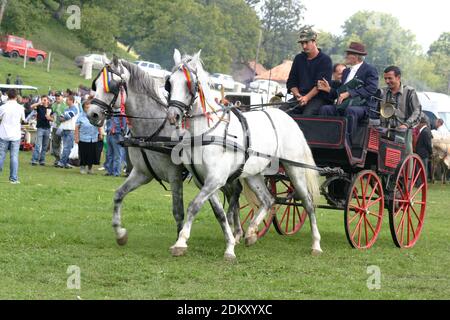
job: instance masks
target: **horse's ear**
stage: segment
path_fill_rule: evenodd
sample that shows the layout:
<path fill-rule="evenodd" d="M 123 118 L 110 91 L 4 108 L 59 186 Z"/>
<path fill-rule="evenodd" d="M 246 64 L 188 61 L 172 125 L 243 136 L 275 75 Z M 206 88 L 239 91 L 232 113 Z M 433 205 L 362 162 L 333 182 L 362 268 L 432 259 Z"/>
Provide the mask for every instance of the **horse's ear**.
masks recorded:
<path fill-rule="evenodd" d="M 182 61 L 181 54 L 178 49 L 175 49 L 174 52 L 174 56 L 173 56 L 175 64 L 176 65 L 182 64 L 181 63 Z"/>
<path fill-rule="evenodd" d="M 202 49 L 201 51 L 201 49 L 193 56 L 193 60 L 197 62 L 201 61 L 200 60 L 200 57 Z"/>
<path fill-rule="evenodd" d="M 119 66 L 119 61 L 118 57 L 114 54 L 113 55 L 113 59 L 112 61 L 114 66 L 117 67 Z"/>

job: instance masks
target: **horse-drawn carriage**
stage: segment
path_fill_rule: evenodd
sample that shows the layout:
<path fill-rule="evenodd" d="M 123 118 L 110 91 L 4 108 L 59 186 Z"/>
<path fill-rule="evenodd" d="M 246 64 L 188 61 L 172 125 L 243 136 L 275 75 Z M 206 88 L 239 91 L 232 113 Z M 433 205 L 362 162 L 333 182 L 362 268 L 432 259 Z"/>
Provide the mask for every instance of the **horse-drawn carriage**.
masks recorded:
<path fill-rule="evenodd" d="M 319 208 L 344 210 L 345 231 L 350 244 L 357 248 L 370 248 L 376 240 L 380 230 L 385 209 L 389 212 L 391 233 L 397 247 L 412 247 L 420 236 L 425 215 L 427 186 L 425 169 L 419 157 L 413 154 L 407 155 L 404 141 L 391 131 L 364 124 L 359 127 L 349 143 L 346 117 L 300 117 L 293 120 L 285 112 L 268 108 L 254 112 L 241 113 L 236 106 L 225 107 L 216 104 L 209 90 L 207 75 L 200 60 L 200 53 L 182 58 L 177 49 L 174 55 L 175 67 L 165 86 L 169 94 L 167 106 L 152 79 L 130 63 L 116 59 L 102 70 L 93 82 L 92 90 L 97 91 L 87 114 L 92 124 L 102 126 L 106 118 L 120 114 L 130 121 L 129 151 L 134 165 L 133 170 L 125 182 L 116 192 L 114 200 L 113 226 L 118 244 L 123 245 L 128 241 L 128 233 L 121 223 L 121 204 L 126 194 L 153 179 L 171 183 L 173 212 L 177 225 L 178 240 L 170 249 L 174 256 L 185 255 L 194 219 L 205 202 L 209 201 L 224 234 L 226 242 L 225 259 L 235 259 L 234 247 L 245 228 L 245 243 L 250 246 L 266 233 L 272 222 L 279 233 L 288 235 L 298 232 L 308 216 L 311 225 L 312 255 L 322 253 L 314 206 L 319 196 L 319 188 L 327 204 L 317 204 Z M 200 191 L 190 204 L 184 217 L 182 193 L 182 171 L 185 166 L 194 176 Z M 225 213 L 218 194 L 218 190 L 223 190 L 230 204 L 229 213 Z M 252 204 L 242 206 L 239 213 L 239 195 L 242 189 Z M 266 170 L 275 159 L 280 165 L 274 173 L 268 174 Z M 177 135 L 183 119 L 187 121 L 181 135 Z M 325 179 L 320 188 L 317 170 Z"/>
<path fill-rule="evenodd" d="M 350 245 L 355 248 L 363 249 L 372 247 L 379 235 L 385 210 L 387 209 L 392 237 L 396 246 L 406 248 L 414 246 L 422 231 L 426 209 L 427 182 L 424 166 L 420 158 L 415 154 L 406 155 L 403 133 L 385 130 L 376 126 L 370 126 L 367 121 L 359 125 L 350 145 L 346 135 L 347 119 L 342 117 L 327 117 L 311 116 L 309 117 L 297 117 L 295 120 L 305 135 L 321 174 L 324 178 L 320 190 L 327 203 L 316 206 L 319 208 L 343 210 L 345 232 Z M 277 174 L 266 177 L 268 186 L 276 201 L 268 217 L 258 231 L 258 236 L 262 237 L 273 224 L 277 232 L 282 235 L 293 235 L 301 229 L 307 216 L 300 201 L 295 200 L 293 187 L 282 168 Z M 243 228 L 253 216 L 255 209 L 247 203 L 242 203 L 241 216 Z M 328 170 L 331 165 L 336 170 Z"/>

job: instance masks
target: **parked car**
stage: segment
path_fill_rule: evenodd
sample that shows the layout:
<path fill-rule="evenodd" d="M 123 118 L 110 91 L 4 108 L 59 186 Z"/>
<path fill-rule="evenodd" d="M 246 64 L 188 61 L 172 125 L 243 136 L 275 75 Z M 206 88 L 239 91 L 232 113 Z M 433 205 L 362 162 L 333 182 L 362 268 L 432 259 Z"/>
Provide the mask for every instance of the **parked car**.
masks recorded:
<path fill-rule="evenodd" d="M 87 55 L 77 56 L 75 59 L 75 64 L 81 69 L 86 59 L 91 59 L 93 63 L 93 69 L 102 69 L 105 65 L 106 64 L 110 62 L 110 60 L 105 56 L 107 55 L 95 54 L 85 54 Z"/>
<path fill-rule="evenodd" d="M 283 90 L 283 86 L 277 82 L 262 79 L 258 79 L 250 83 L 249 86 L 250 91 L 251 91 L 259 93 L 264 93 L 275 94 Z"/>
<path fill-rule="evenodd" d="M 26 52 L 28 58 L 33 59 L 39 63 L 43 62 L 47 56 L 47 52 L 34 48 L 32 41 L 22 38 L 11 35 L 5 35 L 0 37 L 0 51 L 2 55 L 8 56 L 12 58 L 24 57 Z"/>
<path fill-rule="evenodd" d="M 215 89 L 221 89 L 221 87 L 222 87 L 227 90 L 234 90 L 235 86 L 235 82 L 232 76 L 230 75 L 223 74 L 219 73 L 214 73 L 209 76 L 211 84 Z"/>
<path fill-rule="evenodd" d="M 166 70 L 165 70 L 157 63 L 146 61 L 139 61 L 141 60 L 133 62 L 135 63 L 135 64 L 148 73 L 153 77 L 160 78 L 164 78 L 171 73 Z"/>

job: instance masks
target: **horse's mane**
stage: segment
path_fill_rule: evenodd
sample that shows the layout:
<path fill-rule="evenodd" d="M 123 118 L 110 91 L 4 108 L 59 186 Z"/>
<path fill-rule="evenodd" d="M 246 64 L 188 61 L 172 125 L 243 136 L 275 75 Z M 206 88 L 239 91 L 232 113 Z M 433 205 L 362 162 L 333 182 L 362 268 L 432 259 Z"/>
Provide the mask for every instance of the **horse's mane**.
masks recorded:
<path fill-rule="evenodd" d="M 161 98 L 159 92 L 159 88 L 156 81 L 151 76 L 141 69 L 136 65 L 125 60 L 121 60 L 121 62 L 124 66 L 130 73 L 130 78 L 128 84 L 136 93 L 144 94 L 148 96 L 154 100 L 158 103 L 165 106 L 166 104 Z"/>
<path fill-rule="evenodd" d="M 182 59 L 182 63 L 189 66 L 196 71 L 199 83 L 202 87 L 206 100 L 208 105 L 217 110 L 221 108 L 221 106 L 217 104 L 215 100 L 212 95 L 210 88 L 210 82 L 208 74 L 203 67 L 203 63 L 201 59 L 193 60 L 193 57 L 188 55 L 184 55 Z M 177 66 L 173 69 L 176 70 Z"/>

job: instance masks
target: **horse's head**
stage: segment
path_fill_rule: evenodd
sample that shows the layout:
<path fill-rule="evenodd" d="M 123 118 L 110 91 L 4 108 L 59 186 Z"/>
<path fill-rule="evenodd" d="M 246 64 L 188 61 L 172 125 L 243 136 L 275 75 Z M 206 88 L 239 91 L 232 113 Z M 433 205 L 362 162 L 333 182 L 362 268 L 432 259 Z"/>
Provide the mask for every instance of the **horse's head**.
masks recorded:
<path fill-rule="evenodd" d="M 174 58 L 175 66 L 172 73 L 166 81 L 165 87 L 169 94 L 169 102 L 168 119 L 170 124 L 174 125 L 180 122 L 184 115 L 190 112 L 193 104 L 197 97 L 199 82 L 197 71 L 200 64 L 200 51 L 191 58 L 189 58 L 182 60 L 180 52 L 175 48 Z"/>
<path fill-rule="evenodd" d="M 120 109 L 121 103 L 125 103 L 127 95 L 127 82 L 129 78 L 129 73 L 120 60 L 115 55 L 111 63 L 104 66 L 92 83 L 92 90 L 95 91 L 95 95 L 87 114 L 89 120 L 94 126 L 102 127 L 106 119 L 111 117 L 116 110 Z"/>

